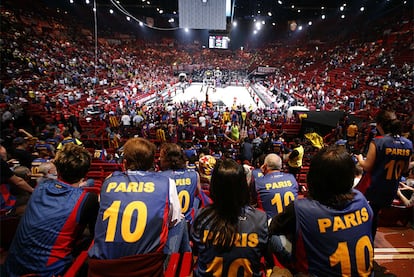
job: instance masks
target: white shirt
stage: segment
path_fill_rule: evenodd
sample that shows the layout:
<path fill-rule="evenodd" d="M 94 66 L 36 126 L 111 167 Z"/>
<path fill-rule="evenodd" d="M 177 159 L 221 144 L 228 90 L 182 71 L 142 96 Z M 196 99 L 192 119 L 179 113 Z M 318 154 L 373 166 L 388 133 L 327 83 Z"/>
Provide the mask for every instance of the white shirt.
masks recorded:
<path fill-rule="evenodd" d="M 201 127 L 206 127 L 206 117 L 202 116 L 199 117 L 199 122 Z"/>
<path fill-rule="evenodd" d="M 181 205 L 178 196 L 177 192 L 177 188 L 174 180 L 170 178 L 169 199 L 170 197 L 170 211 L 169 215 L 170 221 L 170 225 L 174 226 L 178 224 L 181 220 L 183 217 L 181 211 Z"/>
<path fill-rule="evenodd" d="M 128 126 L 131 125 L 131 119 L 129 115 L 124 114 L 123 116 L 122 114 L 121 120 L 124 126 Z"/>

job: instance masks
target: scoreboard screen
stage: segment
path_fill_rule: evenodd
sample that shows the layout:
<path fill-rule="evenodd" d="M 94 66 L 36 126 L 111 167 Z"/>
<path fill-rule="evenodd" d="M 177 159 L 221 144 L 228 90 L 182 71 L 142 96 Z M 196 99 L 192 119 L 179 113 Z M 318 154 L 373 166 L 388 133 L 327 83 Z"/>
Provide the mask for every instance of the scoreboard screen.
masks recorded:
<path fill-rule="evenodd" d="M 218 35 L 210 35 L 209 38 L 209 48 L 214 49 L 228 49 L 230 40 L 228 36 Z"/>

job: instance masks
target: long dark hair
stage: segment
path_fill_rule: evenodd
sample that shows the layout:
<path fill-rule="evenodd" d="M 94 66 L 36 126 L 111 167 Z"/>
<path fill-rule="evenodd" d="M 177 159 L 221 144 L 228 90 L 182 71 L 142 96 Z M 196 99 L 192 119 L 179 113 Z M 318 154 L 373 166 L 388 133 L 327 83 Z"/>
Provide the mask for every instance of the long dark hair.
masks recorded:
<path fill-rule="evenodd" d="M 243 167 L 231 159 L 224 159 L 217 162 L 212 174 L 210 188 L 210 196 L 214 203 L 202 210 L 194 222 L 194 230 L 207 245 L 213 245 L 218 248 L 227 249 L 232 247 L 236 238 L 238 231 L 238 222 L 242 207 L 249 205 L 249 195 L 247 181 L 245 176 Z M 207 235 L 203 230 L 208 230 Z"/>
<path fill-rule="evenodd" d="M 381 109 L 376 116 L 376 123 L 379 124 L 382 128 L 385 134 L 390 134 L 394 136 L 399 135 L 401 134 L 402 126 L 402 125 L 401 121 L 397 119 L 395 112 L 391 110 Z"/>
<path fill-rule="evenodd" d="M 352 191 L 353 182 L 356 168 L 354 163 L 349 153 L 341 147 L 336 145 L 333 145 L 322 149 L 312 158 L 308 174 L 307 175 L 307 182 L 309 190 L 309 197 L 318 201 L 328 206 L 342 208 L 349 200 L 353 199 L 354 195 Z"/>

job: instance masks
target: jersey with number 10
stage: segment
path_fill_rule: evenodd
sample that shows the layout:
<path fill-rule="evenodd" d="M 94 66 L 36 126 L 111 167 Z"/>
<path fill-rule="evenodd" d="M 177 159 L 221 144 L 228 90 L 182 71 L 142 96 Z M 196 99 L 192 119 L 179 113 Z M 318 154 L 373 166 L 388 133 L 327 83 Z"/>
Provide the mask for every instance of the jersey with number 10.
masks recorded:
<path fill-rule="evenodd" d="M 349 202 L 343 209 L 339 210 L 323 205 L 316 201 L 308 199 L 300 199 L 295 201 L 294 205 L 296 217 L 296 235 L 297 239 L 295 244 L 294 253 L 296 268 L 299 272 L 308 273 L 313 276 L 370 276 L 373 268 L 373 243 L 371 233 L 372 218 L 373 214 L 371 209 L 364 196 L 359 191 L 353 190 L 355 194 L 354 199 Z"/>
<path fill-rule="evenodd" d="M 93 203 L 97 206 L 97 197 L 80 189 L 59 181 L 49 179 L 38 185 L 33 193 L 13 239 L 5 265 L 7 273 L 6 276 L 21 276 L 25 275 L 38 276 L 62 276 L 67 267 L 72 263 L 73 257 L 73 246 L 78 243 L 85 227 L 86 222 L 81 222 L 82 215 L 92 211 L 87 207 L 92 207 Z"/>
<path fill-rule="evenodd" d="M 298 184 L 296 180 L 292 174 L 280 172 L 273 172 L 268 174 L 267 174 L 262 177 L 255 180 L 255 184 L 256 186 L 258 207 L 265 211 L 269 219 L 284 211 L 285 207 L 291 202 L 298 198 Z"/>
<path fill-rule="evenodd" d="M 157 252 L 163 249 L 168 235 L 169 196 L 169 183 L 170 179 L 155 172 L 133 171 L 128 171 L 127 173 L 115 172 L 104 183 L 101 190 L 100 201 L 100 207 L 95 228 L 95 244 L 89 252 L 90 258 L 105 259 L 116 259 L 127 256 Z"/>
<path fill-rule="evenodd" d="M 377 205 L 383 206 L 387 206 L 391 204 L 397 193 L 400 179 L 404 169 L 406 168 L 412 154 L 413 148 L 412 142 L 406 138 L 397 136 L 395 137 L 388 135 L 374 138 L 374 142 L 376 147 L 376 159 L 372 171 L 370 172 L 371 176 L 371 185 L 367 188 L 366 196 L 369 201 Z"/>
<path fill-rule="evenodd" d="M 193 232 L 194 245 L 198 251 L 198 256 L 197 265 L 193 273 L 193 277 L 206 276 L 229 276 L 233 277 L 252 276 L 257 277 L 262 276 L 260 260 L 266 251 L 267 247 L 268 235 L 267 219 L 265 213 L 248 206 L 243 208 L 239 217 L 239 226 L 236 241 L 233 247 L 229 251 L 221 250 L 213 246 L 208 246 L 205 241 L 209 235 L 208 230 L 202 230 L 202 238 Z"/>
<path fill-rule="evenodd" d="M 186 169 L 180 169 L 178 170 L 169 170 L 161 172 L 161 174 L 166 176 L 174 180 L 177 188 L 177 192 L 179 200 L 181 205 L 182 213 L 184 213 L 185 217 L 187 221 L 192 222 L 194 215 L 194 208 L 193 210 L 194 201 L 197 190 L 197 186 L 198 178 L 196 170 Z"/>

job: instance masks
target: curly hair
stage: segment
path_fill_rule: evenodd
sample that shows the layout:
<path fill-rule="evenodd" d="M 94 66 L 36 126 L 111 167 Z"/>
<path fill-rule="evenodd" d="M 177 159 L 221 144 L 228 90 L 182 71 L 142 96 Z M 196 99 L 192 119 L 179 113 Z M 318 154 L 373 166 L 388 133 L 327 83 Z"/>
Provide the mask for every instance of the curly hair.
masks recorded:
<path fill-rule="evenodd" d="M 84 178 L 89 170 L 92 158 L 91 155 L 85 148 L 72 143 L 69 143 L 64 145 L 62 149 L 58 151 L 53 161 L 56 167 L 59 176 L 62 181 L 72 184 L 77 182 Z"/>

